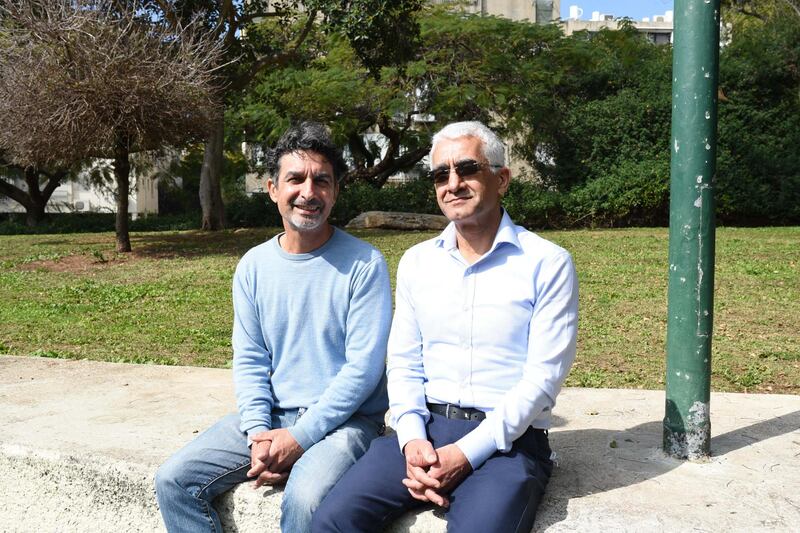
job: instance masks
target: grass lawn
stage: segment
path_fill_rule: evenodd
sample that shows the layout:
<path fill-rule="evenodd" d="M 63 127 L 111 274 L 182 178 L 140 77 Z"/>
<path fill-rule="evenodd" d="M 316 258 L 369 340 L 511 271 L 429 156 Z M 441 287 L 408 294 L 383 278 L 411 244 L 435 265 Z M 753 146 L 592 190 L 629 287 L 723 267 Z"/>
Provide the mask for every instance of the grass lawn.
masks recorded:
<path fill-rule="evenodd" d="M 133 254 L 115 255 L 113 233 L 23 236 L 0 236 L 0 354 L 224 367 L 229 364 L 232 312 L 229 287 L 237 259 L 250 247 L 277 233 L 277 228 L 204 233 L 199 231 L 132 234 Z M 567 385 L 590 387 L 663 388 L 666 326 L 667 228 L 642 228 L 615 230 L 541 232 L 573 253 L 580 279 L 580 328 L 577 360 Z M 714 390 L 800 393 L 800 227 L 788 228 L 718 228 L 712 384 Z M 354 233 L 383 250 L 393 275 L 404 249 L 435 234 L 373 230 Z"/>

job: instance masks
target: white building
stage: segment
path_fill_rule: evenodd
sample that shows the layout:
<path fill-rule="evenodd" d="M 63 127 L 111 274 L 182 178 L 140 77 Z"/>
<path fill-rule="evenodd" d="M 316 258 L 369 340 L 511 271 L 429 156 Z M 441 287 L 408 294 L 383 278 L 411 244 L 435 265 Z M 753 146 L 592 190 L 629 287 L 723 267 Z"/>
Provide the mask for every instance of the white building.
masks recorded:
<path fill-rule="evenodd" d="M 51 213 L 78 212 L 116 212 L 116 205 L 114 197 L 114 189 L 107 186 L 93 186 L 86 171 L 80 174 L 78 179 L 65 182 L 55 189 L 46 207 L 46 212 Z M 135 176 L 132 170 L 131 182 L 135 184 L 134 190 L 129 196 L 129 212 L 135 220 L 139 215 L 158 214 L 158 194 L 157 179 L 153 176 Z M 22 205 L 0 194 L 0 213 L 24 213 L 26 209 Z M 13 184 L 23 190 L 27 190 L 27 185 L 23 179 L 15 179 Z"/>
<path fill-rule="evenodd" d="M 568 18 L 561 23 L 566 36 L 579 31 L 598 32 L 602 29 L 609 29 L 614 30 L 619 29 L 623 19 L 610 14 L 605 14 L 598 11 L 592 12 L 588 20 L 582 18 L 584 14 L 582 9 L 577 5 L 570 5 Z M 645 35 L 656 44 L 671 44 L 673 40 L 673 11 L 667 11 L 663 14 L 644 18 L 640 21 L 631 20 L 632 26 Z"/>
<path fill-rule="evenodd" d="M 544 24 L 554 21 L 559 18 L 561 0 L 463 0 L 459 2 L 467 12 L 499 16 L 517 21 L 526 20 L 540 24 Z M 458 0 L 432 0 L 431 4 L 450 4 L 458 2 Z"/>

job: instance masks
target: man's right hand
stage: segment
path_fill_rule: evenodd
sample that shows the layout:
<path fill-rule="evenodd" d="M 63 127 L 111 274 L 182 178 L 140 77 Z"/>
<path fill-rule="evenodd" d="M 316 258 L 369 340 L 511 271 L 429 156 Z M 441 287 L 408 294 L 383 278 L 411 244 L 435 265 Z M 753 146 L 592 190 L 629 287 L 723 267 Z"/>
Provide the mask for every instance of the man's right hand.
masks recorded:
<path fill-rule="evenodd" d="M 288 472 L 280 473 L 275 473 L 268 470 L 265 462 L 268 457 L 272 440 L 266 440 L 258 442 L 254 441 L 251 446 L 251 467 L 247 474 L 248 477 L 255 477 L 255 489 L 267 484 L 270 485 L 279 484 L 286 480 L 288 476 Z M 262 435 L 266 432 L 257 434 Z"/>
<path fill-rule="evenodd" d="M 403 450 L 406 460 L 407 479 L 402 480 L 412 497 L 421 501 L 431 502 L 445 508 L 449 503 L 448 499 L 437 492 L 441 485 L 439 481 L 428 474 L 428 469 L 438 461 L 438 457 L 431 443 L 423 439 L 415 439 L 407 442 Z"/>

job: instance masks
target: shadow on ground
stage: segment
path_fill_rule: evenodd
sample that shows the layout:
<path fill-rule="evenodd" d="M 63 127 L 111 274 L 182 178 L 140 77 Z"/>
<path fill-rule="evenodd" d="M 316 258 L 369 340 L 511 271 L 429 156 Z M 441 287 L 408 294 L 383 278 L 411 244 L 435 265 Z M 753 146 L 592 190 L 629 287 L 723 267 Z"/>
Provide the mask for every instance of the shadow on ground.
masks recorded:
<path fill-rule="evenodd" d="M 551 446 L 558 454 L 559 466 L 555 469 L 545 498 L 540 507 L 536 522 L 536 530 L 541 531 L 566 519 L 569 500 L 636 484 L 661 475 L 681 465 L 683 461 L 666 456 L 661 449 L 663 425 L 662 420 L 640 424 L 622 431 L 597 429 L 552 431 L 550 435 Z M 800 429 L 800 410 L 791 413 L 744 427 L 713 437 L 711 443 L 712 458 L 718 458 L 741 448 Z"/>

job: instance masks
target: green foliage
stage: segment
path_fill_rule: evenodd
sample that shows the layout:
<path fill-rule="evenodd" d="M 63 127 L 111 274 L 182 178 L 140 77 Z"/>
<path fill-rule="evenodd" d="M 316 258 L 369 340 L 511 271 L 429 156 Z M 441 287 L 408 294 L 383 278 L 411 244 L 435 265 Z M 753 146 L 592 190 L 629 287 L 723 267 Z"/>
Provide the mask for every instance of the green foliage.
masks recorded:
<path fill-rule="evenodd" d="M 569 226 L 579 226 L 606 227 L 643 225 L 647 226 L 668 224 L 669 180 L 669 163 L 666 153 L 641 160 L 623 159 L 619 165 L 611 168 L 599 177 L 571 190 L 564 202 Z"/>
<path fill-rule="evenodd" d="M 371 142 L 356 143 L 366 133 L 395 133 L 406 154 L 419 149 L 421 158 L 435 128 L 454 120 L 482 120 L 508 139 L 514 156 L 535 170 L 534 184 L 513 184 L 504 202 L 514 218 L 531 227 L 662 225 L 668 221 L 669 144 L 671 125 L 671 46 L 656 46 L 631 27 L 563 37 L 557 25 L 543 26 L 428 8 L 420 18 L 420 40 L 416 56 L 399 64 L 385 64 L 376 78 L 348 39 L 333 33 L 318 41 L 302 62 L 263 74 L 232 113 L 249 139 L 270 145 L 290 121 L 309 117 L 329 124 L 338 142 L 348 145 L 356 169 L 367 170 L 381 159 L 380 147 Z M 716 187 L 718 219 L 724 224 L 795 223 L 800 220 L 800 90 L 800 27 L 793 18 L 771 16 L 780 11 L 769 7 L 762 19 L 734 25 L 732 42 L 721 50 L 721 85 L 724 93 L 719 110 L 719 155 Z M 340 213 L 354 214 L 357 206 L 379 206 L 382 198 L 365 189 L 341 200 Z M 409 127 L 403 122 L 417 112 L 435 120 Z M 382 175 L 412 168 L 413 160 L 389 165 Z M 400 209 L 415 202 L 400 201 L 395 208 Z"/>
<path fill-rule="evenodd" d="M 377 78 L 383 67 L 403 64 L 413 58 L 419 44 L 419 26 L 416 16 L 424 4 L 423 0 L 351 0 L 339 2 L 314 0 L 304 3 L 309 7 L 320 7 L 325 14 L 331 29 L 345 35 L 364 66 Z"/>
<path fill-rule="evenodd" d="M 232 198 L 226 206 L 226 216 L 231 227 L 258 227 L 281 226 L 282 220 L 276 206 L 266 194 L 253 194 L 249 196 L 244 194 L 239 194 Z"/>
<path fill-rule="evenodd" d="M 502 203 L 510 216 L 515 222 L 528 228 L 541 228 L 564 227 L 566 223 L 564 212 L 564 195 L 555 191 L 549 190 L 531 182 L 512 181 Z"/>
<path fill-rule="evenodd" d="M 87 233 L 108 231 L 114 228 L 115 215 L 111 213 L 50 213 L 44 221 L 36 226 L 27 226 L 23 214 L 10 214 L 0 215 L 0 235 L 52 234 Z M 194 229 L 200 227 L 200 215 L 196 212 L 189 212 L 170 215 L 163 215 L 140 217 L 136 220 L 130 221 L 130 231 L 168 231 Z"/>
<path fill-rule="evenodd" d="M 566 192 L 596 179 L 617 180 L 641 177 L 632 172 L 641 161 L 659 157 L 669 147 L 670 115 L 670 84 L 671 56 L 669 47 L 655 46 L 631 28 L 618 31 L 603 30 L 591 39 L 580 33 L 561 40 L 554 54 L 560 65 L 560 75 L 554 79 L 552 90 L 558 94 L 558 99 L 548 111 L 549 120 L 532 128 L 532 143 L 528 150 L 537 150 L 547 155 L 537 159 L 535 153 L 528 158 L 536 167 L 545 183 L 558 190 Z M 622 176 L 620 168 L 627 170 Z"/>
<path fill-rule="evenodd" d="M 378 210 L 421 213 L 440 214 L 432 185 L 425 180 L 416 180 L 397 185 L 388 186 L 378 189 L 363 183 L 354 183 L 345 188 L 340 194 L 331 216 L 331 220 L 336 224 L 343 225 L 364 211 Z"/>
<path fill-rule="evenodd" d="M 719 150 L 717 188 L 717 213 L 722 222 L 754 224 L 773 223 L 792 223 L 800 220 L 800 131 L 800 71 L 796 68 L 800 60 L 800 23 L 791 18 L 774 18 L 760 25 L 746 25 L 735 32 L 732 42 L 722 52 L 720 78 L 725 97 L 719 107 Z"/>

